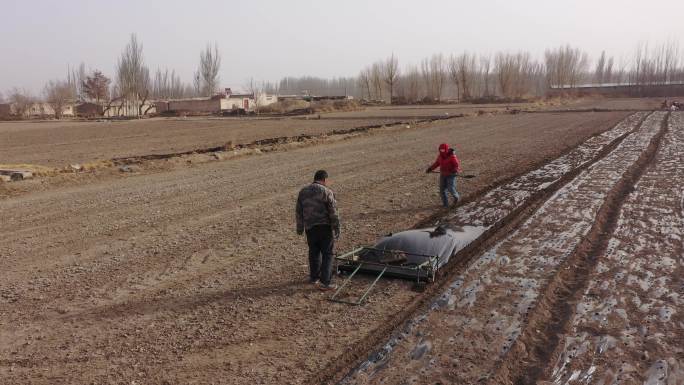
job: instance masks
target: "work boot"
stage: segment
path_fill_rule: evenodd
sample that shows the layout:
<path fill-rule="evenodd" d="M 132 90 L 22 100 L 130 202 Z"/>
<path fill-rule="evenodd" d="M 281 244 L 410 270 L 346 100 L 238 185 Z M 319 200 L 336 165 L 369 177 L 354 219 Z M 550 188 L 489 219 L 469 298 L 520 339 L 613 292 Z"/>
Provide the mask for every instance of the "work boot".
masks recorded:
<path fill-rule="evenodd" d="M 320 283 L 317 285 L 320 290 L 325 291 L 330 291 L 335 290 L 338 288 L 337 285 L 333 284 L 332 283 L 327 285 Z"/>
<path fill-rule="evenodd" d="M 454 198 L 454 203 L 453 201 L 452 207 L 456 207 L 460 199 L 458 198 Z"/>

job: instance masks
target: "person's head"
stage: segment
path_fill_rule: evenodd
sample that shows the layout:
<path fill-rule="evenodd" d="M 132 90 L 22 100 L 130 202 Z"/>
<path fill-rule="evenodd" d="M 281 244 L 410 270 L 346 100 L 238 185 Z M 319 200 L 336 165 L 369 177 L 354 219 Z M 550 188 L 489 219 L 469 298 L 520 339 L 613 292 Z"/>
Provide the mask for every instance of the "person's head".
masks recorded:
<path fill-rule="evenodd" d="M 314 177 L 314 182 L 317 182 L 325 185 L 328 178 L 328 173 L 324 170 L 319 170 L 315 172 Z"/>
<path fill-rule="evenodd" d="M 449 145 L 445 143 L 442 144 L 441 143 L 438 149 L 440 154 L 441 155 L 447 155 L 449 150 Z"/>

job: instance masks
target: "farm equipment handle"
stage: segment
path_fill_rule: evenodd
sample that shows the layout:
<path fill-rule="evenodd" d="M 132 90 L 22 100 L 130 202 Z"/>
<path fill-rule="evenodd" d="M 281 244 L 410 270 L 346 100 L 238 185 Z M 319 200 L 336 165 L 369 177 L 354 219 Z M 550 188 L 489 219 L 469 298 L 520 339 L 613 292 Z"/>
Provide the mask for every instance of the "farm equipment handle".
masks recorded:
<path fill-rule="evenodd" d="M 467 179 L 474 178 L 478 176 L 474 174 L 462 174 L 456 173 L 458 174 L 453 174 L 457 177 Z M 429 173 L 435 173 L 439 174 L 441 172 L 436 171 L 432 171 Z"/>

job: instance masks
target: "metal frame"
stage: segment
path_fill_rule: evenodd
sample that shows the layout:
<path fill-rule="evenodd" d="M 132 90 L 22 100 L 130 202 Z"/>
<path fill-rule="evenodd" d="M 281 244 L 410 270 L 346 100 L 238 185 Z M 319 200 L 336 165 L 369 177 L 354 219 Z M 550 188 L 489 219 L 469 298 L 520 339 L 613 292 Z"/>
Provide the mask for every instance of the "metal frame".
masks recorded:
<path fill-rule="evenodd" d="M 392 252 L 395 250 L 386 250 L 369 247 L 360 247 L 335 258 L 337 265 L 336 270 L 351 271 L 351 273 L 334 293 L 329 300 L 335 302 L 349 304 L 358 306 L 362 304 L 381 277 L 386 276 L 393 276 L 401 278 L 415 279 L 417 284 L 424 280 L 430 282 L 434 281 L 438 265 L 438 257 L 429 255 L 410 253 L 404 254 L 428 258 L 427 260 L 418 265 L 409 264 L 395 265 L 388 263 L 383 263 L 359 260 L 356 255 L 365 250 L 376 251 L 384 253 Z M 367 273 L 375 273 L 378 275 L 357 301 L 346 301 L 337 298 L 342 291 L 351 281 L 358 272 Z"/>

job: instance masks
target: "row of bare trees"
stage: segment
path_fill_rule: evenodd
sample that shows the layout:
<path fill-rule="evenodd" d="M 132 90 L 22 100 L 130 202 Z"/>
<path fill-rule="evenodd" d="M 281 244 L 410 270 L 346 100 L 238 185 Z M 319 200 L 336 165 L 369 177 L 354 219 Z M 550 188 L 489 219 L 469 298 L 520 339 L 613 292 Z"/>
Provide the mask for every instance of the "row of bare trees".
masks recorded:
<path fill-rule="evenodd" d="M 647 44 L 639 44 L 636 50 L 634 64 L 634 68 L 629 79 L 629 82 L 636 85 L 643 85 L 652 84 L 659 85 L 684 81 L 684 70 L 681 59 L 681 51 L 678 45 L 675 41 L 670 40 L 662 44 L 651 47 Z"/>
<path fill-rule="evenodd" d="M 456 101 L 494 98 L 517 99 L 545 96 L 550 88 L 572 89 L 585 84 L 619 84 L 642 85 L 684 82 L 684 63 L 678 44 L 672 40 L 655 46 L 640 43 L 631 56 L 616 58 L 607 55 L 605 51 L 592 63 L 587 53 L 579 48 L 566 45 L 546 50 L 541 60 L 537 60 L 528 52 L 501 52 L 494 54 L 483 55 L 467 52 L 449 55 L 435 54 L 421 60 L 417 65 L 411 64 L 401 68 L 397 57 L 393 54 L 386 59 L 376 61 L 361 70 L 352 85 L 349 78 L 344 78 L 344 95 L 352 95 L 369 100 L 392 102 L 396 101 L 412 103 L 441 101 L 447 99 Z M 322 95 L 343 95 L 340 79 L 299 78 L 294 81 L 290 77 L 282 80 L 280 90 L 287 89 L 289 93 L 298 93 L 302 89 Z"/>
<path fill-rule="evenodd" d="M 328 79 L 310 76 L 304 76 L 302 77 L 287 77 L 283 78 L 276 84 L 266 83 L 266 90 L 270 93 L 277 93 L 283 95 L 309 95 L 332 96 L 348 95 L 359 96 L 360 92 L 356 78 L 350 77 L 344 77 Z"/>
<path fill-rule="evenodd" d="M 464 100 L 501 98 L 512 99 L 544 96 L 550 87 L 572 89 L 583 84 L 619 84 L 642 85 L 679 83 L 684 82 L 684 65 L 678 45 L 673 41 L 652 47 L 640 43 L 630 61 L 622 58 L 618 61 L 602 52 L 592 71 L 588 54 L 578 48 L 566 45 L 545 51 L 542 62 L 535 60 L 528 52 L 500 53 L 493 55 L 478 55 L 467 52 L 447 57 L 439 53 L 421 60 L 419 66 L 409 64 L 404 72 L 392 71 L 400 74 L 396 79 L 392 78 L 390 87 L 387 76 L 387 62 L 397 63 L 394 54 L 386 61 L 379 61 L 363 69 L 357 77 L 362 90 L 358 95 L 370 99 L 392 99 L 396 94 L 396 98 L 409 103 L 438 101 L 446 99 Z M 394 88 L 398 93 L 386 92 Z"/>
<path fill-rule="evenodd" d="M 422 60 L 419 65 L 409 65 L 404 72 L 400 70 L 397 57 L 393 54 L 385 60 L 378 61 L 363 69 L 358 75 L 359 95 L 370 100 L 388 100 L 412 103 L 441 101 L 446 99 L 467 100 L 492 97 L 496 95 L 511 99 L 524 97 L 543 92 L 544 66 L 531 59 L 530 53 L 499 53 L 493 56 L 480 56 L 467 52 L 461 54 L 447 56 L 436 54 Z"/>
<path fill-rule="evenodd" d="M 385 60 L 375 62 L 361 71 L 358 77 L 358 84 L 361 89 L 367 96 L 369 100 L 383 100 L 384 90 L 388 90 L 388 100 L 391 102 L 393 98 L 395 89 L 400 77 L 400 72 L 398 58 L 393 54 Z"/>
<path fill-rule="evenodd" d="M 38 97 L 23 89 L 13 88 L 8 94 L 8 102 L 13 104 L 15 112 L 19 115 L 25 115 L 37 102 L 46 102 L 55 112 L 55 117 L 59 119 L 67 104 L 78 102 L 91 102 L 103 107 L 105 111 L 112 108 L 112 102 L 117 102 L 118 109 L 127 108 L 132 109 L 138 115 L 144 115 L 150 107 L 148 100 L 152 98 L 159 99 L 171 99 L 201 96 L 211 96 L 219 90 L 221 57 L 217 44 L 207 45 L 206 49 L 200 52 L 199 64 L 192 85 L 183 82 L 180 77 L 174 70 L 158 69 L 153 77 L 144 57 L 143 45 L 133 33 L 117 61 L 113 82 L 99 70 L 87 70 L 83 62 L 77 67 L 67 69 L 66 79 L 50 80 L 44 87 L 42 97 Z"/>
<path fill-rule="evenodd" d="M 128 44 L 122 53 L 117 66 L 117 80 L 114 89 L 115 98 L 119 98 L 138 107 L 138 115 L 144 115 L 151 107 L 146 104 L 149 98 L 162 99 L 173 99 L 202 96 L 209 97 L 219 91 L 220 83 L 219 75 L 221 64 L 221 57 L 217 43 L 213 45 L 208 44 L 200 53 L 198 68 L 194 75 L 192 86 L 183 82 L 175 70 L 163 69 L 158 69 L 153 78 L 150 76 L 150 72 L 144 61 L 142 44 L 139 43 L 135 34 L 132 34 Z"/>

